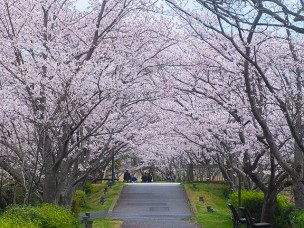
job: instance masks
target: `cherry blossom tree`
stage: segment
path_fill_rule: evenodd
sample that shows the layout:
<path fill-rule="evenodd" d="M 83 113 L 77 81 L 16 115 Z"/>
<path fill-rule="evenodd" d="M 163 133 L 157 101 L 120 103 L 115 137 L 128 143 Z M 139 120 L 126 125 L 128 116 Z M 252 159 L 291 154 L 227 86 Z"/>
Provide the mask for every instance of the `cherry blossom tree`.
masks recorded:
<path fill-rule="evenodd" d="M 0 166 L 25 187 L 27 194 L 25 202 L 29 202 L 32 193 L 36 193 L 43 201 L 70 206 L 73 194 L 79 183 L 98 167 L 106 167 L 113 155 L 128 152 L 136 131 L 146 124 L 148 118 L 142 103 L 164 96 L 154 78 L 158 75 L 164 62 L 161 57 L 175 42 L 168 29 L 170 21 L 161 20 L 153 14 L 155 7 L 146 1 L 144 5 L 139 1 L 128 0 L 122 1 L 90 1 L 90 6 L 86 12 L 78 12 L 73 6 L 74 1 L 5 1 L 1 7 L 0 39 L 3 44 L 0 55 L 1 131 L 1 157 Z"/>
<path fill-rule="evenodd" d="M 233 71 L 232 79 L 241 80 L 240 88 L 245 90 L 233 95 L 244 95 L 243 100 L 250 109 L 250 113 L 243 113 L 242 109 L 228 109 L 229 114 L 242 126 L 247 128 L 252 125 L 260 133 L 252 135 L 257 137 L 258 142 L 265 146 L 270 153 L 269 160 L 272 171 L 278 162 L 284 172 L 276 171 L 277 177 L 272 175 L 268 187 L 273 189 L 265 195 L 265 207 L 262 214 L 262 220 L 272 220 L 265 215 L 266 208 L 271 208 L 277 193 L 283 186 L 279 184 L 274 188 L 274 180 L 281 180 L 288 175 L 292 177 L 295 197 L 296 207 L 303 208 L 302 169 L 303 158 L 301 129 L 302 88 L 301 83 L 302 71 L 299 57 L 302 50 L 302 43 L 294 32 L 300 32 L 289 20 L 287 15 L 284 23 L 280 25 L 269 23 L 275 20 L 281 21 L 275 16 L 266 24 L 268 12 L 260 5 L 252 9 L 239 7 L 245 5 L 250 1 L 217 2 L 211 1 L 197 1 L 198 7 L 203 6 L 202 10 L 187 10 L 176 2 L 167 1 L 186 22 L 187 26 L 194 36 L 207 43 L 227 60 L 220 63 L 233 62 L 235 68 L 239 68 L 238 72 Z M 247 147 L 244 154 L 244 170 L 253 177 L 251 168 L 255 166 L 256 162 L 252 163 L 247 159 L 251 157 L 249 147 Z M 246 115 L 253 117 L 249 125 L 246 119 L 242 124 L 241 118 Z M 243 131 L 241 128 L 239 140 L 244 143 Z M 215 54 L 207 57 L 217 60 L 218 55 Z M 211 100 L 220 96 L 210 96 L 205 93 Z M 223 75 L 227 79 L 230 70 Z M 286 36 L 282 34 L 287 27 Z M 217 43 L 213 37 L 219 37 Z M 226 97 L 221 96 L 220 102 L 225 103 L 221 100 Z M 240 59 L 236 59 L 234 55 L 238 55 Z M 260 189 L 263 190 L 263 186 L 259 185 Z M 228 46 L 224 43 L 228 41 Z M 280 50 L 276 49 L 279 45 Z"/>

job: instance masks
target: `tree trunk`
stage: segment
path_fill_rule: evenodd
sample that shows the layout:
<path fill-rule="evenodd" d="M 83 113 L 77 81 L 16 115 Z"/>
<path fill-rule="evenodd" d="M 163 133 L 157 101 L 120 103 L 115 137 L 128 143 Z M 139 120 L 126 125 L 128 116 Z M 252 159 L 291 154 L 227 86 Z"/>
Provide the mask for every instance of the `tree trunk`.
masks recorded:
<path fill-rule="evenodd" d="M 261 216 L 260 220 L 263 222 L 267 222 L 273 224 L 274 220 L 274 215 L 276 207 L 276 199 L 275 199 L 267 193 L 266 195 L 265 193 L 263 204 Z"/>
<path fill-rule="evenodd" d="M 294 168 L 296 173 L 297 174 L 292 176 L 293 184 L 293 188 L 295 205 L 297 209 L 304 209 L 304 185 L 303 181 L 304 177 L 304 156 L 303 152 L 297 143 L 295 143 L 294 165 Z M 297 118 L 296 123 L 297 124 L 295 129 L 298 135 L 302 138 L 303 134 L 302 133 L 303 130 L 301 125 L 302 125 L 301 117 L 298 114 Z"/>
<path fill-rule="evenodd" d="M 57 185 L 56 176 L 52 169 L 52 165 L 50 164 L 46 164 L 45 167 L 44 177 L 45 176 L 43 183 L 43 201 L 49 203 L 56 203 L 57 187 L 56 187 Z"/>
<path fill-rule="evenodd" d="M 45 171 L 45 176 L 43 188 L 43 201 L 46 202 L 60 205 L 69 208 L 72 204 L 72 200 L 77 187 L 73 186 L 74 180 L 71 176 L 69 172 L 59 172 L 56 174 L 51 171 L 53 170 L 46 172 Z"/>
<path fill-rule="evenodd" d="M 303 180 L 293 180 L 293 191 L 294 195 L 295 207 L 298 209 L 304 209 L 304 185 L 302 181 Z"/>
<path fill-rule="evenodd" d="M 58 204 L 67 208 L 69 208 L 72 206 L 73 198 L 74 194 L 75 196 L 76 188 L 74 187 L 70 186 L 64 190 L 60 191 L 59 197 L 58 200 Z"/>

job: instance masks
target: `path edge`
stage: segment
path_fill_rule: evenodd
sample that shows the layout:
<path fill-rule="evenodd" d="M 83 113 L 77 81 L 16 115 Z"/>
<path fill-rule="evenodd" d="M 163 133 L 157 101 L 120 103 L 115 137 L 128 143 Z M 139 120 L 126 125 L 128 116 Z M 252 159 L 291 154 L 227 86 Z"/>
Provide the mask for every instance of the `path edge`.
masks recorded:
<path fill-rule="evenodd" d="M 112 204 L 111 204 L 106 216 L 106 218 L 111 218 L 111 217 L 113 213 L 113 211 L 115 207 L 116 206 L 121 194 L 122 190 L 124 186 L 125 185 L 122 185 L 119 190 L 118 193 L 118 195 L 113 199 Z"/>
<path fill-rule="evenodd" d="M 191 202 L 193 201 L 191 200 L 189 191 L 183 184 L 182 186 L 187 196 L 188 204 L 193 215 L 196 216 L 198 215 L 198 212 L 194 203 L 195 202 Z"/>

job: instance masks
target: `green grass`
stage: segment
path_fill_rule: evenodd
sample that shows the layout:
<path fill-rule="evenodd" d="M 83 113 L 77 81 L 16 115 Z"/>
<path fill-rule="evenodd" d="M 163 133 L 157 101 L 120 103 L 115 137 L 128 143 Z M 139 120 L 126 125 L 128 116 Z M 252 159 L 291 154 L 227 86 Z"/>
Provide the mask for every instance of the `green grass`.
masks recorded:
<path fill-rule="evenodd" d="M 197 215 L 190 220 L 202 225 L 205 228 L 215 228 L 213 227 L 229 228 L 233 227 L 230 210 L 227 206 L 227 200 L 224 195 L 227 190 L 227 186 L 218 184 L 213 184 L 197 183 L 197 189 L 193 189 L 192 184 L 183 184 L 187 190 L 190 199 L 195 206 L 197 211 Z M 214 209 L 214 213 L 207 212 L 206 206 L 210 206 Z M 204 196 L 204 203 L 199 201 L 200 196 Z"/>
<path fill-rule="evenodd" d="M 104 219 L 95 219 L 93 223 L 93 228 L 120 228 L 123 222 L 121 221 L 108 219 L 106 218 Z"/>
<path fill-rule="evenodd" d="M 108 211 L 114 199 L 115 200 L 119 195 L 123 184 L 119 182 L 116 182 L 116 184 L 110 188 L 108 188 L 108 192 L 104 195 L 103 191 L 107 185 L 106 181 L 105 183 L 99 184 L 93 184 L 93 188 L 91 193 L 89 193 L 86 197 L 86 205 L 79 211 L 82 213 L 87 212 Z M 104 204 L 103 205 L 99 202 L 102 196 L 104 196 L 106 200 Z"/>
<path fill-rule="evenodd" d="M 105 183 L 99 184 L 93 184 L 92 189 L 92 190 L 86 197 L 86 202 L 85 206 L 80 209 L 80 213 L 88 212 L 107 211 L 109 210 L 113 203 L 118 198 L 123 186 L 123 183 L 118 182 L 117 181 L 115 185 L 110 188 L 108 188 L 108 192 L 106 194 L 102 193 L 107 185 L 106 181 Z M 93 222 L 93 228 L 118 228 L 122 225 L 122 221 L 107 219 L 109 218 L 104 218 L 102 219 L 94 219 Z M 102 196 L 105 196 L 106 201 L 103 205 L 99 202 Z"/>

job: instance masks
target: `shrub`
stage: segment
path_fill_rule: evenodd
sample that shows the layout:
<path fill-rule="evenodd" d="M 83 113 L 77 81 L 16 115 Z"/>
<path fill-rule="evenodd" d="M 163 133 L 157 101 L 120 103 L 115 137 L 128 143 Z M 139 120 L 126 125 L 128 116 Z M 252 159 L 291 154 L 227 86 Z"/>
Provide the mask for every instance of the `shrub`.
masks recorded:
<path fill-rule="evenodd" d="M 262 209 L 264 195 L 262 192 L 252 191 L 243 191 L 245 190 L 241 191 L 241 197 L 242 201 L 241 204 L 242 206 L 247 208 L 250 212 L 253 217 L 259 219 Z M 238 192 L 235 192 L 231 194 L 230 198 L 233 205 L 237 208 L 238 206 Z"/>
<path fill-rule="evenodd" d="M 280 228 L 280 227 L 284 228 L 286 227 L 290 227 L 290 220 L 289 215 L 295 210 L 294 206 L 289 203 L 288 202 L 288 198 L 285 196 L 278 196 L 277 201 L 277 206 L 276 208 L 274 221 L 276 226 L 274 226 Z M 304 228 L 304 226 L 302 227 Z"/>
<path fill-rule="evenodd" d="M 79 206 L 82 207 L 85 205 L 86 201 L 86 194 L 85 192 L 81 190 L 77 190 L 75 194 L 73 199 L 77 199 L 78 203 L 79 201 Z"/>
<path fill-rule="evenodd" d="M 24 203 L 24 199 L 26 195 L 26 191 L 24 187 L 18 184 L 7 182 L 7 185 L 3 186 L 2 187 L 2 195 L 5 199 L 5 201 L 0 203 L 2 203 L 2 209 L 4 209 L 8 206 L 12 204 L 22 205 Z M 35 194 L 31 194 L 30 203 L 31 205 L 40 203 L 38 198 Z"/>
<path fill-rule="evenodd" d="M 76 217 L 77 217 L 80 211 L 80 208 L 85 206 L 86 200 L 85 202 L 86 196 L 85 192 L 81 190 L 77 190 L 75 193 L 74 198 L 73 196 L 72 208 L 72 212 L 75 216 Z"/>
<path fill-rule="evenodd" d="M 299 228 L 304 228 L 304 210 L 295 210 L 290 214 L 290 218 L 292 225 L 292 227 Z"/>
<path fill-rule="evenodd" d="M 15 217 L 11 218 L 7 217 L 1 217 L 0 220 L 0 227 L 3 228 L 24 228 L 22 227 L 31 228 L 38 228 L 40 227 L 39 224 L 36 223 L 30 220 L 27 220 L 21 217 Z"/>
<path fill-rule="evenodd" d="M 79 226 L 79 220 L 74 217 L 72 213 L 68 210 L 62 207 L 49 204 L 44 204 L 40 209 L 41 213 L 46 220 L 42 220 L 42 227 L 48 228 L 65 227 L 75 227 Z"/>
<path fill-rule="evenodd" d="M 223 185 L 223 195 L 227 200 L 232 193 L 231 187 L 227 185 Z"/>
<path fill-rule="evenodd" d="M 258 219 L 260 218 L 262 209 L 263 203 L 264 194 L 262 192 L 250 191 L 243 191 L 241 192 L 242 202 L 242 206 L 246 207 L 254 218 Z M 288 202 L 288 198 L 283 196 L 278 196 L 277 199 L 277 204 L 275 212 L 274 219 L 275 227 L 280 228 L 290 227 L 290 222 L 289 216 L 292 211 L 294 211 L 294 207 L 290 204 Z M 236 208 L 238 205 L 238 192 L 234 192 L 234 193 L 230 195 L 230 198 L 232 203 Z M 304 215 L 303 218 L 304 220 Z M 294 226 L 297 227 L 299 226 Z"/>
<path fill-rule="evenodd" d="M 62 207 L 50 204 L 43 204 L 42 206 L 38 207 L 29 206 L 25 207 L 15 206 L 8 209 L 0 218 L 0 227 L 7 228 L 23 227 L 34 228 L 38 227 L 49 228 L 61 228 L 80 227 L 80 221 L 74 217 L 70 211 Z"/>
<path fill-rule="evenodd" d="M 92 193 L 93 189 L 93 184 L 89 182 L 85 184 L 85 190 L 84 190 L 86 194 L 88 194 Z"/>

